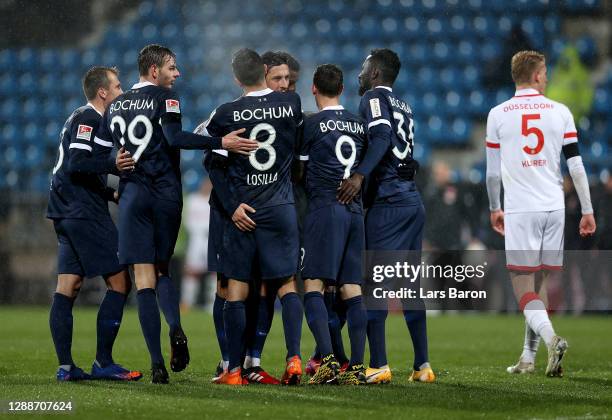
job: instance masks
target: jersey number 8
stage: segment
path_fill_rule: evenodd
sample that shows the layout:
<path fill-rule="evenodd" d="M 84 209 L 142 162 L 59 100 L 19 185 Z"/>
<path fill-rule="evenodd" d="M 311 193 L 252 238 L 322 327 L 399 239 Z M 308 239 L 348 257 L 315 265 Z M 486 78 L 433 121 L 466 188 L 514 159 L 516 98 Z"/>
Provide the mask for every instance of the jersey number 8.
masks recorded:
<path fill-rule="evenodd" d="M 127 126 L 127 137 L 130 143 L 137 147 L 137 148 L 132 157 L 137 162 L 149 143 L 153 133 L 153 127 L 149 118 L 142 114 L 136 116 Z M 125 141 L 124 136 L 126 132 L 126 122 L 124 118 L 118 115 L 117 115 L 112 118 L 110 127 L 113 132 L 117 124 L 121 133 L 121 136 L 119 140 L 122 145 L 125 145 Z M 142 123 L 145 128 L 145 134 L 141 137 L 136 137 L 135 130 L 138 123 Z"/>
<path fill-rule="evenodd" d="M 249 161 L 254 168 L 260 171 L 265 171 L 271 168 L 274 164 L 276 160 L 276 151 L 272 145 L 276 138 L 276 132 L 273 126 L 267 123 L 259 123 L 252 130 L 249 137 L 250 140 L 256 140 L 257 135 L 262 131 L 268 132 L 268 138 L 264 141 L 259 143 L 257 149 L 249 155 Z M 257 158 L 256 152 L 261 149 L 267 151 L 268 157 L 266 161 L 260 162 Z"/>

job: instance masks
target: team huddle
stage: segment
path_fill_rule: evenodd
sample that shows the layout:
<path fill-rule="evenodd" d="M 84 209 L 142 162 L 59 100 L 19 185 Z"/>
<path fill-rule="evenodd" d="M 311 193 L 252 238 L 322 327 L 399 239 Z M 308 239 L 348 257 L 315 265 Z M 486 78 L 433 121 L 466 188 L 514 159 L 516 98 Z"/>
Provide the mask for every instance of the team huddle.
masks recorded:
<path fill-rule="evenodd" d="M 376 49 L 365 59 L 359 78 L 359 115 L 354 115 L 342 107 L 343 73 L 335 64 L 317 66 L 311 88 L 319 112 L 303 113 L 299 94 L 294 92 L 300 64 L 287 53 L 241 49 L 232 56 L 232 74 L 244 93 L 239 99 L 219 106 L 193 133 L 182 129 L 180 100 L 171 88 L 180 74 L 172 51 L 156 44 L 143 48 L 138 57 L 140 81 L 123 93 L 116 68 L 94 67 L 84 76 L 83 87 L 88 103 L 74 111 L 61 131 L 59 154 L 53 173 L 47 217 L 52 218 L 58 239 L 58 283 L 50 314 L 50 327 L 59 362 L 57 380 L 109 379 L 129 381 L 141 379 L 143 373 L 122 367 L 113 360 L 112 351 L 132 282 L 127 267 L 133 268 L 140 324 L 150 356 L 152 383 L 170 382 L 161 348 L 161 312 L 169 326 L 170 368 L 177 373 L 189 365 L 188 341 L 181 325 L 178 297 L 168 270 L 181 222 L 182 199 L 180 149 L 203 149 L 203 164 L 212 182 L 208 267 L 218 275 L 213 315 L 221 356 L 213 382 L 226 385 L 263 384 L 299 385 L 304 371 L 300 346 L 304 316 L 317 344 L 305 368 L 312 384 L 374 384 L 392 381 L 386 354 L 385 320 L 389 311 L 365 309 L 362 293 L 362 253 L 366 250 L 421 250 L 425 211 L 414 180 L 419 164 L 413 159 L 414 127 L 411 107 L 392 91 L 401 66 L 398 55 L 388 49 Z M 510 136 L 493 127 L 490 115 L 487 127 L 487 181 L 494 229 L 504 234 L 504 215 L 499 204 L 500 165 L 505 189 L 506 213 L 526 212 L 534 217 L 515 217 L 513 235 L 506 233 L 506 250 L 562 252 L 563 240 L 558 231 L 558 201 L 555 194 L 553 208 L 515 208 L 522 191 L 514 192 L 510 152 Z M 544 306 L 546 274 L 534 280 L 533 272 L 545 273 L 562 265 L 560 259 L 531 261 L 532 253 L 507 256 L 515 292 L 527 319 L 525 350 L 518 364 L 508 369 L 513 373 L 532 372 L 540 336 L 549 348 L 548 376 L 559 376 L 567 342 L 554 334 Z M 98 311 L 96 356 L 90 374 L 77 366 L 72 357 L 72 306 L 84 277 L 104 276 L 108 289 Z M 561 142 L 584 210 L 581 234 L 590 235 L 595 229 L 588 189 L 570 114 L 565 126 L 545 133 L 545 137 L 561 138 L 524 151 L 532 156 L 544 149 L 550 166 L 528 165 L 544 179 L 558 177 Z M 410 381 L 435 382 L 435 375 L 429 363 L 425 305 L 411 305 L 403 311 L 415 353 Z M 280 300 L 286 348 L 285 371 L 279 380 L 261 367 L 263 348 L 272 324 L 276 297 Z M 521 83 L 530 85 L 539 82 L 540 67 L 533 65 L 520 73 Z M 108 200 L 119 205 L 118 227 L 113 223 L 108 210 Z M 118 192 L 107 186 L 107 174 L 120 176 Z M 345 353 L 341 330 L 346 323 L 350 344 L 350 356 Z M 539 132 L 523 122 L 523 136 Z M 367 340 L 370 354 L 369 366 L 363 365 Z M 303 280 L 303 299 L 298 295 L 298 276 Z M 521 229 L 533 240 L 520 243 Z M 543 229 L 520 225 L 527 220 Z M 506 232 L 511 224 L 511 214 L 506 214 Z"/>

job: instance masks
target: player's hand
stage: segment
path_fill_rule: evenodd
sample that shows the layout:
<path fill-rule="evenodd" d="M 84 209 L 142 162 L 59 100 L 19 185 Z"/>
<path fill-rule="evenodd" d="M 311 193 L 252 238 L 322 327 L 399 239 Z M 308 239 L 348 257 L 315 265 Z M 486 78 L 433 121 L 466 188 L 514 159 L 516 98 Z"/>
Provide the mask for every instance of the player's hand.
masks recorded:
<path fill-rule="evenodd" d="M 349 204 L 360 191 L 364 176 L 358 173 L 355 173 L 348 178 L 343 180 L 338 190 L 337 197 L 340 203 L 345 204 Z"/>
<path fill-rule="evenodd" d="M 254 221 L 248 216 L 247 212 L 251 213 L 255 213 L 257 211 L 245 203 L 241 203 L 235 211 L 232 216 L 232 220 L 237 227 L 242 231 L 251 231 L 255 229 L 256 225 Z"/>
<path fill-rule="evenodd" d="M 503 236 L 505 236 L 504 214 L 503 210 L 497 210 L 491 212 L 490 217 L 491 225 L 494 231 L 498 233 Z"/>
<path fill-rule="evenodd" d="M 222 138 L 222 145 L 223 149 L 236 153 L 247 155 L 258 148 L 258 142 L 254 140 L 246 139 L 239 136 L 239 135 L 247 130 L 243 128 L 231 132 Z"/>
<path fill-rule="evenodd" d="M 113 194 L 113 202 L 117 204 L 118 204 L 119 200 L 119 195 L 118 191 L 114 191 Z"/>
<path fill-rule="evenodd" d="M 133 171 L 135 166 L 135 161 L 131 156 L 130 152 L 126 150 L 123 146 L 118 152 L 116 158 L 116 166 L 119 171 Z"/>
<path fill-rule="evenodd" d="M 589 214 L 586 214 L 582 216 L 579 226 L 579 232 L 580 236 L 584 238 L 590 236 L 594 234 L 596 230 L 596 224 L 593 213 Z"/>

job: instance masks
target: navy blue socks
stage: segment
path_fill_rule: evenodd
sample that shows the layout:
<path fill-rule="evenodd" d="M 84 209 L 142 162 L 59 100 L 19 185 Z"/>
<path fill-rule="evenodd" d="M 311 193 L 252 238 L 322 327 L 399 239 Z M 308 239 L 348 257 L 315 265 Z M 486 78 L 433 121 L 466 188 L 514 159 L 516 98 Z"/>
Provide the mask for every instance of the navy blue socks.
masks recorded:
<path fill-rule="evenodd" d="M 379 368 L 387 364 L 385 334 L 385 323 L 388 312 L 387 310 L 368 310 L 367 313 L 368 320 L 367 329 L 367 334 L 370 352 L 370 367 L 375 368 Z"/>
<path fill-rule="evenodd" d="M 363 305 L 362 296 L 360 295 L 343 301 L 347 308 L 347 324 L 351 347 L 351 351 L 350 366 L 363 364 L 364 354 L 365 350 L 366 330 L 368 321 L 367 314 Z"/>
<path fill-rule="evenodd" d="M 216 334 L 221 354 L 222 360 L 226 361 L 229 360 L 227 341 L 225 330 L 223 310 L 224 310 L 225 299 L 216 294 L 213 306 L 213 317 L 215 329 Z"/>
<path fill-rule="evenodd" d="M 286 294 L 281 298 L 283 325 L 287 350 L 287 359 L 294 356 L 300 356 L 300 344 L 303 314 L 303 308 L 299 296 L 294 291 Z"/>
<path fill-rule="evenodd" d="M 53 301 L 50 312 L 49 323 L 51 332 L 59 363 L 60 366 L 73 366 L 74 364 L 71 353 L 73 326 L 73 321 L 72 310 L 74 299 L 59 293 L 54 293 L 53 297 Z"/>
<path fill-rule="evenodd" d="M 246 322 L 245 301 L 226 301 L 224 307 L 224 311 L 223 315 L 228 349 L 228 359 L 229 363 L 228 368 L 230 371 L 241 366 L 242 362 L 245 343 L 244 342 L 244 337 L 246 326 Z"/>
<path fill-rule="evenodd" d="M 428 362 L 428 346 L 426 320 L 426 310 L 404 310 L 404 317 L 410 333 L 414 350 L 414 362 L 413 366 L 414 370 L 418 370 L 423 363 Z"/>
<path fill-rule="evenodd" d="M 163 313 L 170 330 L 170 335 L 172 335 L 176 328 L 180 327 L 180 320 L 179 297 L 175 287 L 170 277 L 165 275 L 163 275 L 158 278 L 156 289 L 159 305 Z"/>
<path fill-rule="evenodd" d="M 99 364 L 103 368 L 113 363 L 112 352 L 113 346 L 121 324 L 125 302 L 126 302 L 127 296 L 121 293 L 111 290 L 107 290 L 106 294 L 99 308 L 97 319 L 97 343 L 96 360 Z"/>
<path fill-rule="evenodd" d="M 145 288 L 137 291 L 138 313 L 140 322 L 143 333 L 151 358 L 152 364 L 163 364 L 164 362 L 161 351 L 160 338 L 161 326 L 160 315 L 155 290 L 151 288 Z"/>
<path fill-rule="evenodd" d="M 328 325 L 328 313 L 322 293 L 314 291 L 315 292 L 309 292 L 304 295 L 304 310 L 307 322 L 317 344 L 317 351 L 321 356 L 325 356 L 333 352 L 330 333 L 330 329 Z"/>

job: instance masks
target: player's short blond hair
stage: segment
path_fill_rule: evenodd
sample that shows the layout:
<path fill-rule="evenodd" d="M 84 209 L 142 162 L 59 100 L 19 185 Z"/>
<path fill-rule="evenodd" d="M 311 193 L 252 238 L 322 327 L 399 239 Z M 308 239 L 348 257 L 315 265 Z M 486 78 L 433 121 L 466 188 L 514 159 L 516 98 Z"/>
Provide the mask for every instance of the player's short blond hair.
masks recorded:
<path fill-rule="evenodd" d="M 545 62 L 545 56 L 537 51 L 526 50 L 518 52 L 512 57 L 511 64 L 511 73 L 513 81 L 517 84 L 522 84 L 529 83 L 533 74 L 538 68 L 540 64 Z"/>

